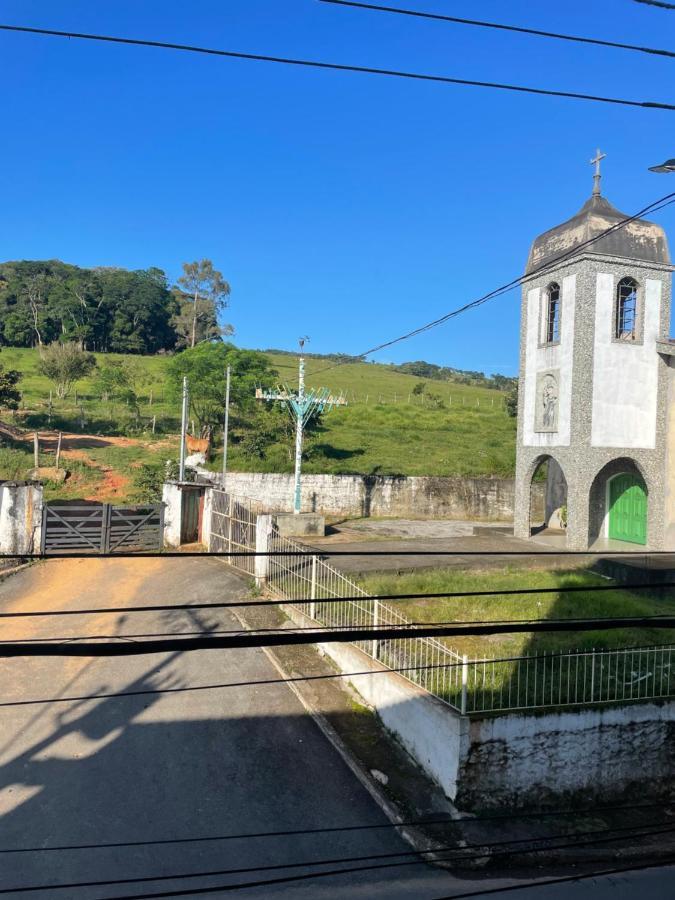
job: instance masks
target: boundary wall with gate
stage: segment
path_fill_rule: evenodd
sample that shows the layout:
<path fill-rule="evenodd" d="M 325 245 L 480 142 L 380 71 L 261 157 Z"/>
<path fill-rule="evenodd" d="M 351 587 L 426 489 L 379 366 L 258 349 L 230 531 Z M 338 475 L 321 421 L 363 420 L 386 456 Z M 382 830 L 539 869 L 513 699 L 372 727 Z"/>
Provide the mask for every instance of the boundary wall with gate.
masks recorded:
<path fill-rule="evenodd" d="M 379 673 L 351 677 L 354 686 L 415 758 L 452 798 L 464 803 L 527 805 L 557 794 L 557 783 L 566 789 L 610 798 L 613 792 L 635 788 L 635 772 L 646 778 L 641 760 L 649 758 L 649 784 L 659 791 L 670 779 L 675 758 L 675 706 L 668 700 L 675 696 L 675 647 L 669 646 L 534 655 L 503 659 L 470 659 L 434 637 L 318 645 L 344 671 Z M 279 551 L 282 556 L 226 557 L 227 562 L 253 578 L 275 596 L 288 601 L 285 612 L 298 624 L 346 628 L 410 624 L 395 608 L 372 597 L 316 553 L 277 533 L 273 514 L 264 512 L 261 503 L 210 488 L 209 550 L 217 551 Z M 648 745 L 633 739 L 637 721 L 650 736 Z M 571 767 L 575 774 L 559 779 L 560 768 Z M 612 765 L 618 754 L 623 765 Z M 640 779 L 640 790 L 650 786 Z"/>

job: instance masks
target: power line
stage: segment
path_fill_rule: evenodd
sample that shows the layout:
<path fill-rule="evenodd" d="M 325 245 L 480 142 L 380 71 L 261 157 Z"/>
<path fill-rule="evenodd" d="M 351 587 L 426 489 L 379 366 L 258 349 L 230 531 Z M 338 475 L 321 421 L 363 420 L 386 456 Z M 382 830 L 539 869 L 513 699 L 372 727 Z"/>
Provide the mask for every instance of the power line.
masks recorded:
<path fill-rule="evenodd" d="M 0 658 L 35 657 L 116 657 L 175 652 L 190 652 L 200 650 L 304 645 L 318 643 L 351 643 L 363 640 L 393 640 L 402 638 L 475 636 L 482 635 L 571 631 L 595 631 L 634 628 L 675 629 L 675 615 L 654 616 L 545 620 L 518 620 L 499 623 L 468 623 L 437 626 L 421 623 L 412 627 L 403 626 L 368 628 L 356 627 L 284 631 L 280 633 L 233 633 L 221 636 L 178 637 L 153 640 L 117 642 L 99 642 L 95 640 L 61 643 L 45 643 L 22 641 L 0 644 Z"/>
<path fill-rule="evenodd" d="M 675 202 L 675 191 L 659 199 L 652 202 L 636 213 L 621 220 L 594 236 L 584 241 L 529 272 L 515 278 L 503 285 L 433 320 L 398 337 L 375 346 L 355 356 L 351 356 L 351 360 L 360 359 L 437 327 L 460 315 L 508 292 L 537 276 L 544 274 L 556 268 L 565 260 L 577 255 L 583 250 L 646 214 L 655 212 L 668 206 Z M 326 366 L 312 373 L 312 377 L 349 362 L 345 361 Z"/>
<path fill-rule="evenodd" d="M 675 826 L 671 823 L 650 823 L 643 826 L 623 826 L 577 833 L 576 835 L 558 834 L 543 838 L 517 838 L 498 842 L 467 844 L 463 847 L 445 846 L 423 850 L 412 850 L 305 861 L 232 868 L 185 873 L 179 872 L 167 874 L 61 883 L 19 886 L 0 889 L 0 894 L 23 893 L 46 890 L 52 891 L 90 887 L 110 887 L 120 885 L 214 877 L 224 875 L 238 875 L 340 864 L 378 860 L 392 860 L 404 857 L 416 857 L 412 861 L 404 863 L 393 863 L 393 867 L 430 862 L 432 857 L 442 855 L 444 859 L 450 861 L 538 852 L 549 847 L 522 848 L 516 850 L 492 852 L 492 848 L 528 844 L 545 844 L 567 838 L 575 838 L 570 845 L 569 839 L 556 846 L 563 847 L 619 841 L 628 832 L 638 838 L 675 832 Z M 284 881 L 302 880 L 364 869 L 390 867 L 389 862 L 378 865 L 326 872 L 315 872 L 283 878 Z M 176 896 L 193 891 L 174 892 L 142 895 L 150 897 Z M 226 886 L 220 890 L 235 890 L 255 886 L 249 883 Z M 279 878 L 254 885 L 280 883 Z M 579 838 L 591 838 L 591 841 L 579 841 Z M 200 888 L 193 893 L 201 893 Z"/>
<path fill-rule="evenodd" d="M 258 551 L 252 550 L 196 551 L 117 551 L 103 552 L 57 551 L 45 553 L 0 553 L 0 559 L 11 559 L 31 561 L 41 561 L 73 559 L 111 560 L 120 559 L 165 559 L 274 557 L 307 559 L 314 555 L 320 558 L 345 557 L 407 557 L 411 556 L 484 557 L 522 557 L 533 558 L 554 556 L 619 558 L 675 557 L 675 550 L 623 550 L 619 551 L 597 550 L 562 550 L 556 549 L 500 550 L 421 550 L 335 550 L 329 547 L 316 548 L 308 544 L 304 549 Z"/>
<path fill-rule="evenodd" d="M 478 597 L 497 597 L 557 594 L 608 592 L 619 591 L 633 591 L 675 588 L 675 581 L 626 583 L 604 585 L 544 587 L 540 588 L 463 591 L 362 595 L 353 595 L 324 598 L 276 599 L 262 599 L 184 604 L 162 604 L 58 610 L 39 610 L 0 612 L 0 619 L 7 618 L 55 617 L 84 615 L 142 613 L 164 611 L 189 611 L 260 607 L 273 607 L 314 603 L 318 605 L 329 605 L 346 602 L 381 601 L 393 602 L 407 600 L 444 599 L 458 599 Z"/>
<path fill-rule="evenodd" d="M 63 696 L 0 702 L 0 708 L 8 708 L 37 705 L 49 705 L 57 703 L 84 702 L 96 700 L 204 691 L 211 690 L 317 681 L 389 674 L 393 673 L 400 674 L 434 670 L 459 668 L 464 665 L 463 661 L 432 664 L 394 667 L 387 666 L 381 669 L 341 672 L 333 672 L 329 674 L 294 676 L 290 677 L 197 685 L 190 685 L 168 688 L 154 688 L 83 695 L 79 696 Z M 487 663 L 494 664 L 512 662 L 519 662 L 526 658 L 529 663 L 545 659 L 550 661 L 551 654 L 533 654 L 526 657 L 516 656 L 473 659 L 472 663 Z M 664 650 L 664 644 L 633 646 L 621 649 L 633 652 L 658 652 Z M 567 654 L 571 659 L 596 655 L 597 649 L 571 651 Z M 560 658 L 566 658 L 563 653 Z"/>
<path fill-rule="evenodd" d="M 467 79 L 366 66 L 360 66 L 312 60 L 255 54 L 161 41 L 128 38 L 92 33 L 84 33 L 2 24 L 0 30 L 11 32 L 34 34 L 117 44 L 166 49 L 253 61 L 265 62 L 317 69 L 377 75 L 421 81 L 492 89 L 537 95 L 582 100 L 648 109 L 675 111 L 675 105 L 653 101 L 640 101 L 576 92 L 540 88 L 496 82 Z"/>
<path fill-rule="evenodd" d="M 457 17 L 423 11 L 418 11 L 376 4 L 357 2 L 353 0 L 319 0 L 319 2 L 340 6 L 373 11 L 391 13 L 422 19 L 442 21 L 450 23 L 524 34 L 580 43 L 639 52 L 649 54 L 675 58 L 675 52 L 667 50 L 640 46 L 626 43 L 611 41 L 576 35 L 572 35 L 506 24 Z"/>
<path fill-rule="evenodd" d="M 554 626 L 549 630 L 567 630 L 564 623 L 573 622 L 575 627 L 592 625 L 587 630 L 601 630 L 603 626 L 598 623 L 609 623 L 609 628 L 638 627 L 632 624 L 638 622 L 645 627 L 675 627 L 675 616 L 645 615 L 638 617 L 603 617 L 572 619 L 526 619 L 474 620 L 455 619 L 447 621 L 411 621 L 395 626 L 397 636 L 407 638 L 419 636 L 417 629 L 431 627 L 438 629 L 448 626 L 475 626 L 497 628 L 516 625 L 520 631 L 522 626 L 536 622 Z M 235 636 L 242 635 L 282 635 L 290 632 L 286 625 L 269 627 L 222 629 L 205 629 L 198 631 L 119 634 L 82 635 L 33 638 L 29 644 L 52 646 L 93 641 L 129 641 L 133 643 L 142 638 L 172 638 L 187 640 L 196 637 L 223 635 Z M 348 624 L 338 627 L 319 624 L 304 626 L 295 625 L 289 630 L 293 634 L 310 634 L 319 639 L 339 633 L 359 634 L 354 640 L 363 640 L 373 636 L 370 629 L 365 636 L 363 626 L 359 624 Z M 0 640 L 0 657 L 3 647 L 14 647 L 26 643 L 19 639 Z M 664 620 L 673 625 L 660 625 Z"/>
<path fill-rule="evenodd" d="M 667 2 L 664 2 L 664 0 L 634 0 L 634 2 L 642 3 L 642 4 L 656 7 L 669 10 L 675 10 L 675 4 Z"/>
<path fill-rule="evenodd" d="M 240 883 L 155 892 L 103 898 L 97 900 L 148 900 L 148 898 L 161 898 L 200 895 L 281 884 L 376 870 L 391 869 L 414 865 L 425 865 L 429 862 L 423 858 L 410 861 L 400 862 L 387 862 L 348 868 L 340 868 L 326 871 L 300 874 Z M 541 848 L 498 851 L 492 854 L 485 850 L 486 845 L 482 845 L 482 852 L 446 857 L 451 861 L 467 859 L 482 859 L 487 856 L 500 857 L 509 857 L 541 852 Z M 587 841 L 574 840 L 552 844 L 543 849 L 550 850 L 617 842 L 621 837 L 598 837 Z M 672 832 L 675 828 L 669 827 L 643 833 L 637 836 L 644 837 Z M 428 852 L 439 854 L 437 850 Z M 47 885 L 40 889 L 52 887 Z M 406 854 L 395 854 L 400 857 Z"/>
<path fill-rule="evenodd" d="M 508 813 L 485 814 L 478 817 L 454 818 L 449 816 L 435 819 L 412 819 L 379 824 L 334 826 L 306 829 L 296 829 L 262 832 L 252 832 L 130 841 L 102 842 L 97 843 L 7 848 L 0 848 L 0 854 L 29 853 L 40 853 L 105 849 L 142 846 L 219 841 L 264 839 L 281 837 L 367 831 L 408 827 L 424 827 L 446 825 L 463 826 L 482 825 L 488 821 L 557 818 L 622 811 L 665 810 L 670 808 L 670 804 L 657 803 L 595 806 L 591 808 L 557 809 L 541 811 L 512 811 Z M 646 825 L 638 827 L 652 827 Z"/>
<path fill-rule="evenodd" d="M 557 884 L 568 883 L 601 877 L 611 876 L 619 874 L 661 868 L 675 863 L 675 856 L 671 856 L 660 861 L 640 864 L 636 863 L 624 866 L 608 868 L 601 870 L 595 870 L 591 872 L 538 880 L 523 884 L 521 883 L 502 887 L 482 889 L 477 891 L 471 891 L 434 898 L 434 900 L 461 900 L 465 898 L 510 892 L 516 890 L 522 891 L 528 889 L 543 887 Z M 638 0 L 638 2 L 645 2 L 645 0 Z"/>

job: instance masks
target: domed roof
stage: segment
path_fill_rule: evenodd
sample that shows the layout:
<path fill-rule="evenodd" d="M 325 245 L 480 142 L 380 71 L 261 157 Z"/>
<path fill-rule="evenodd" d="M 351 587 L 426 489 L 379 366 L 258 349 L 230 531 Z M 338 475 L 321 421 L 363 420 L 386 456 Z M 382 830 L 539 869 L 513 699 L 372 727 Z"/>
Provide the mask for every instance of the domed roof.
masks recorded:
<path fill-rule="evenodd" d="M 597 189 L 574 217 L 537 237 L 531 246 L 525 273 L 530 274 L 546 263 L 553 262 L 562 255 L 629 217 L 617 210 Z M 588 246 L 588 252 L 624 258 L 637 259 L 660 264 L 671 264 L 670 256 L 665 232 L 659 225 L 637 218 Z"/>

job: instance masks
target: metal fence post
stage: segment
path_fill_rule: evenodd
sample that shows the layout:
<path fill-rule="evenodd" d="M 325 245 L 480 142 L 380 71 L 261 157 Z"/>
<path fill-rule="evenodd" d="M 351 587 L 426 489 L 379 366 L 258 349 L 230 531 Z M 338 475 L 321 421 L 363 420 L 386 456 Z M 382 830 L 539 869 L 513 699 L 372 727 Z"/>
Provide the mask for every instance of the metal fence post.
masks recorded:
<path fill-rule="evenodd" d="M 314 620 L 316 617 L 316 590 L 317 568 L 317 556 L 312 554 L 311 567 L 310 606 L 310 618 Z"/>
<path fill-rule="evenodd" d="M 467 711 L 468 689 L 468 657 L 465 653 L 462 658 L 462 671 L 461 700 L 461 705 L 460 710 L 462 715 L 465 715 Z"/>
<path fill-rule="evenodd" d="M 595 674 L 595 648 L 593 648 L 591 659 L 591 676 L 590 695 L 589 700 L 593 702 L 594 696 Z"/>
<path fill-rule="evenodd" d="M 377 628 L 379 625 L 379 599 L 373 599 L 373 620 L 372 624 L 373 628 Z M 378 658 L 379 643 L 377 639 L 372 639 L 371 655 L 376 661 Z"/>

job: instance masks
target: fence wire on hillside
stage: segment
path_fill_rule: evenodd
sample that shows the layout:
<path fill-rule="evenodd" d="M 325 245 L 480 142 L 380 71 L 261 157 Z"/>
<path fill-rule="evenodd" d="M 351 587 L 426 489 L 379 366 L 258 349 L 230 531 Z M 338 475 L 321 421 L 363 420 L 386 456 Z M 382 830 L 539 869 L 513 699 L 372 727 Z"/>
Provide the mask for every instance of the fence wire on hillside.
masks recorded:
<path fill-rule="evenodd" d="M 674 646 L 567 651 L 502 659 L 468 659 L 443 641 L 432 637 L 355 641 L 355 647 L 464 714 L 498 713 L 518 710 L 582 706 L 675 697 Z M 266 589 L 318 624 L 330 628 L 400 626 L 412 624 L 404 615 L 369 594 L 317 554 L 283 536 L 273 526 L 268 539 L 268 550 L 289 555 L 268 557 Z M 214 489 L 210 550 L 256 550 L 256 516 L 264 511 L 260 504 Z M 250 575 L 255 574 L 255 557 L 233 557 L 228 560 L 232 566 Z M 336 603 L 321 603 L 347 596 L 360 598 Z"/>

